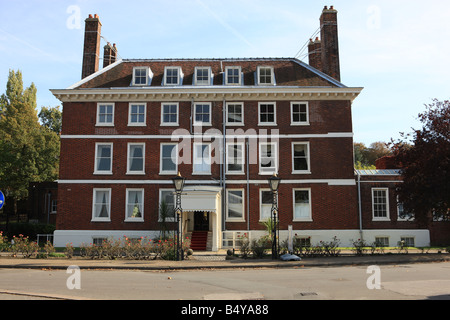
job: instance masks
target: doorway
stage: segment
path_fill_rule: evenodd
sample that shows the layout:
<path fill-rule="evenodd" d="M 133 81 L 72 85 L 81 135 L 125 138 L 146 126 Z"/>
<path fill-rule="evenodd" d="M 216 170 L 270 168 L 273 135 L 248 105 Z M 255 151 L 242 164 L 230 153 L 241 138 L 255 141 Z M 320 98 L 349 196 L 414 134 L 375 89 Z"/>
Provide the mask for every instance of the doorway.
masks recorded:
<path fill-rule="evenodd" d="M 195 211 L 194 214 L 194 231 L 209 231 L 209 212 L 197 211 Z"/>

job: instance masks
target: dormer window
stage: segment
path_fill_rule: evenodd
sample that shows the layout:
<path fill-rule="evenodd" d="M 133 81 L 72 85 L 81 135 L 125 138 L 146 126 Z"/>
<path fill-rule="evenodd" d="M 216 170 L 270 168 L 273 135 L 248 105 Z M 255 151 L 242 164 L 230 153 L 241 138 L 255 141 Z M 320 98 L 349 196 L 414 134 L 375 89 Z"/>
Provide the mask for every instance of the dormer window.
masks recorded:
<path fill-rule="evenodd" d="M 196 67 L 195 70 L 194 81 L 194 85 L 200 85 L 198 86 L 205 85 L 203 86 L 211 85 L 211 68 L 209 67 Z"/>
<path fill-rule="evenodd" d="M 226 67 L 225 70 L 225 84 L 228 85 L 235 85 L 237 86 L 242 85 L 241 82 L 241 67 Z"/>
<path fill-rule="evenodd" d="M 181 67 L 167 67 L 165 68 L 164 85 L 169 86 L 174 86 L 181 85 L 181 80 L 183 75 L 181 69 Z"/>
<path fill-rule="evenodd" d="M 274 73 L 273 67 L 260 66 L 258 69 L 257 73 L 258 85 L 273 85 L 275 84 Z"/>
<path fill-rule="evenodd" d="M 153 75 L 149 67 L 137 67 L 133 68 L 133 76 L 132 85 L 135 86 L 149 86 L 151 82 L 151 79 Z"/>

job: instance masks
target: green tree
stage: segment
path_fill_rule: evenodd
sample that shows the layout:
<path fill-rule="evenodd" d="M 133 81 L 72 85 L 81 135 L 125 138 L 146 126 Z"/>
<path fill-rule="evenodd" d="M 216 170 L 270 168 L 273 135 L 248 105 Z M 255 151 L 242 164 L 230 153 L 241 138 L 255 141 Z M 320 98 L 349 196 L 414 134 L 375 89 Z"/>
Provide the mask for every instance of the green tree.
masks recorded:
<path fill-rule="evenodd" d="M 12 198 L 16 201 L 28 197 L 28 182 L 53 180 L 57 178 L 59 151 L 59 136 L 48 128 L 40 125 L 38 118 L 36 96 L 37 90 L 33 82 L 29 87 L 24 89 L 21 71 L 10 70 L 7 85 L 6 91 L 0 98 L 0 189 L 6 191 L 7 196 Z"/>
<path fill-rule="evenodd" d="M 40 112 L 38 116 L 39 116 L 40 119 L 43 126 L 49 129 L 57 134 L 61 134 L 62 122 L 62 113 L 59 108 L 59 106 L 54 108 L 50 107 L 42 107 Z"/>
<path fill-rule="evenodd" d="M 403 183 L 399 185 L 398 190 L 399 201 L 403 203 L 405 212 L 414 215 L 417 221 L 426 224 L 430 213 L 436 220 L 450 220 L 450 101 L 443 101 L 433 100 L 433 103 L 426 106 L 426 111 L 418 115 L 423 127 L 408 134 L 402 134 L 403 140 L 392 141 L 392 150 L 394 151 L 395 159 L 402 167 Z M 412 145 L 406 142 L 412 140 Z"/>
<path fill-rule="evenodd" d="M 354 143 L 355 169 L 375 169 L 375 164 L 376 160 L 385 156 L 392 155 L 392 153 L 387 144 L 383 142 L 374 142 L 367 148 L 364 143 Z"/>

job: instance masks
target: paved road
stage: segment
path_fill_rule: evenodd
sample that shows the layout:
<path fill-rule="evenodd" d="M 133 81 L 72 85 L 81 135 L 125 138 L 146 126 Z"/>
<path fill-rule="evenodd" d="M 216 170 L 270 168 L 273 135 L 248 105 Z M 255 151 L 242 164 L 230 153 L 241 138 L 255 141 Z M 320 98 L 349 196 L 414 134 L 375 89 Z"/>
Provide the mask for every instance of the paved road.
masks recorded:
<path fill-rule="evenodd" d="M 379 266 L 379 275 L 376 269 L 369 274 L 366 266 L 317 268 L 309 267 L 274 269 L 249 269 L 174 271 L 89 270 L 81 270 L 77 279 L 76 272 L 71 273 L 61 270 L 0 269 L 0 299 L 4 300 L 66 299 L 137 300 L 316 300 L 393 300 L 450 299 L 450 262 L 403 265 L 391 265 Z M 79 284 L 81 288 L 69 290 L 67 286 L 68 279 L 71 286 Z M 368 285 L 375 288 L 378 278 L 382 289 L 368 289 Z"/>

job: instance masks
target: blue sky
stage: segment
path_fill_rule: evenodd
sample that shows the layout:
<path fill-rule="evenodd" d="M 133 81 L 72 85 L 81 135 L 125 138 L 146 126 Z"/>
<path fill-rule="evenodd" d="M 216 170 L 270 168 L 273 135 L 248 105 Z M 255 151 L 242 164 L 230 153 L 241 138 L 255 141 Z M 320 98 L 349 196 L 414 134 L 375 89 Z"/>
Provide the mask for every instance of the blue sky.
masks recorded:
<path fill-rule="evenodd" d="M 116 43 L 121 58 L 216 58 L 251 57 L 294 57 L 319 27 L 319 18 L 324 5 L 333 5 L 338 11 L 342 82 L 349 87 L 365 87 L 353 105 L 353 117 L 355 141 L 369 144 L 376 141 L 388 141 L 399 136 L 399 132 L 411 132 L 411 127 L 418 128 L 417 116 L 433 98 L 449 99 L 450 91 L 450 65 L 448 57 L 450 50 L 450 7 L 448 1 L 438 0 L 419 1 L 413 0 L 382 0 L 364 1 L 336 0 L 332 1 L 278 0 L 149 0 L 145 1 L 101 0 L 33 0 L 14 1 L 0 0 L 0 92 L 4 93 L 9 69 L 22 70 L 25 86 L 34 81 L 38 89 L 38 107 L 61 105 L 48 90 L 65 88 L 80 80 L 84 26 L 84 20 L 90 14 L 98 14 L 103 25 L 102 34 L 109 42 Z M 308 62 L 307 57 L 301 56 L 302 61 Z"/>

